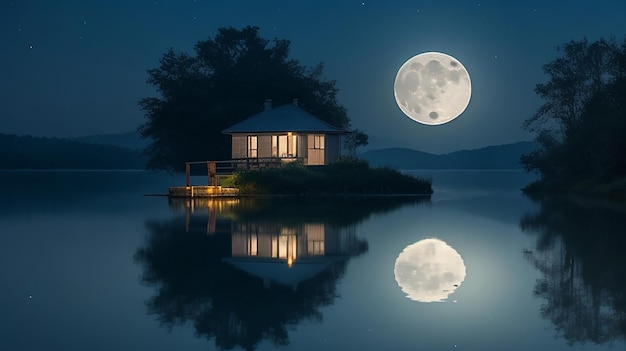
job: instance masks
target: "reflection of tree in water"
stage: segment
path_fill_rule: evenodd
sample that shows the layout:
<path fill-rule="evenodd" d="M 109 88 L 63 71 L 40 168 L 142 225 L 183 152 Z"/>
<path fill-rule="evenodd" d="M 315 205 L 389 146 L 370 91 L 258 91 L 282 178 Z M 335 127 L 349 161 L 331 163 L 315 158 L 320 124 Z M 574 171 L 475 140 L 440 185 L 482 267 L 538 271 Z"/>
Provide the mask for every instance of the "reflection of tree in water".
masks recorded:
<path fill-rule="evenodd" d="M 624 231 L 626 227 L 626 210 L 623 205 L 614 205 L 602 204 L 562 197 L 548 197 L 537 200 L 541 207 L 538 213 L 525 215 L 520 222 L 520 226 L 523 231 L 537 235 L 536 249 L 525 251 L 527 257 L 545 276 L 537 281 L 534 294 L 547 300 L 541 310 L 542 315 L 552 321 L 558 332 L 570 343 L 583 343 L 589 341 L 600 344 L 616 340 L 626 340 L 626 235 Z"/>
<path fill-rule="evenodd" d="M 232 255 L 232 240 L 230 235 L 220 235 L 238 223 L 253 223 L 258 214 L 264 218 L 264 223 L 271 221 L 278 223 L 279 213 L 293 211 L 293 202 L 271 204 L 271 210 L 263 206 L 259 209 L 256 202 L 235 209 L 237 219 L 232 222 L 218 221 L 215 236 L 197 232 L 186 232 L 179 218 L 164 222 L 151 221 L 146 224 L 148 235 L 146 245 L 137 250 L 135 260 L 143 266 L 142 281 L 148 285 L 157 287 L 157 293 L 146 302 L 149 314 L 155 314 L 162 325 L 170 328 L 192 324 L 197 335 L 212 339 L 220 349 L 231 349 L 235 347 L 254 349 L 262 340 L 269 340 L 276 345 L 288 345 L 288 326 L 294 326 L 305 320 L 322 321 L 323 317 L 319 308 L 333 304 L 336 295 L 336 286 L 346 270 L 348 257 L 359 255 L 367 251 L 367 243 L 354 237 L 355 243 L 345 259 L 333 260 L 327 269 L 309 279 L 297 284 L 297 288 L 278 284 L 266 285 L 262 279 L 235 268 L 224 260 Z M 309 206 L 299 216 L 281 217 L 292 226 L 295 222 L 306 223 L 306 216 L 316 222 L 325 213 L 332 218 L 341 209 L 350 213 L 351 222 L 332 225 L 344 228 L 350 226 L 374 212 L 390 210 L 413 200 L 382 201 L 376 210 L 369 200 L 362 210 L 358 211 L 358 200 L 347 201 L 335 199 L 334 206 L 323 201 L 324 206 Z M 274 213 L 273 217 L 264 217 L 270 213 Z"/>
<path fill-rule="evenodd" d="M 150 235 L 146 246 L 137 251 L 136 260 L 144 265 L 143 281 L 150 285 L 158 286 L 157 294 L 146 302 L 150 314 L 157 315 L 161 323 L 169 328 L 190 323 L 194 326 L 198 335 L 214 339 L 218 348 L 229 349 L 238 346 L 252 350 L 262 339 L 268 339 L 277 345 L 288 344 L 287 326 L 306 319 L 321 320 L 322 315 L 318 308 L 332 304 L 334 299 L 336 282 L 345 273 L 346 261 L 339 262 L 330 269 L 299 285 L 296 291 L 289 287 L 273 285 L 268 290 L 260 279 L 242 272 L 223 262 L 222 258 L 230 256 L 230 237 L 223 235 L 208 236 L 185 233 L 178 222 L 166 223 L 151 222 L 147 224 Z"/>

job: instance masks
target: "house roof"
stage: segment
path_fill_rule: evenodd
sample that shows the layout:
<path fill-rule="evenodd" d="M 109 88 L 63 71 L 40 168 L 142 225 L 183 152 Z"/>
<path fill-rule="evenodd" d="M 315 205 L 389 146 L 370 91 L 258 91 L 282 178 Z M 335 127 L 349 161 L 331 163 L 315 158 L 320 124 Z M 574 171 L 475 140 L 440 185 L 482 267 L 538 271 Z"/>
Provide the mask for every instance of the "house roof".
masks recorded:
<path fill-rule="evenodd" d="M 287 286 L 296 286 L 302 282 L 312 278 L 331 267 L 334 263 L 347 260 L 347 256 L 324 256 L 318 258 L 312 259 L 294 260 L 292 267 L 288 266 L 286 260 L 268 259 L 244 257 L 231 257 L 223 258 L 222 260 L 238 269 L 268 281 Z"/>
<path fill-rule="evenodd" d="M 333 126 L 300 108 L 294 104 L 289 104 L 274 108 L 269 108 L 264 111 L 238 123 L 222 131 L 225 134 L 271 132 L 309 132 L 332 133 L 344 133 L 345 130 Z"/>

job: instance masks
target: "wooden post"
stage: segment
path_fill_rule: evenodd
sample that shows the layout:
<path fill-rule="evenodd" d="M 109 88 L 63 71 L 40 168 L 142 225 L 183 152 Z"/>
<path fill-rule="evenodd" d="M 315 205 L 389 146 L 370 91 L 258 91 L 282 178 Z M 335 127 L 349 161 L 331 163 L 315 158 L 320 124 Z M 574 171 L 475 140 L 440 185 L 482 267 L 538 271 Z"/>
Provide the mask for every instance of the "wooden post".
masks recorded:
<path fill-rule="evenodd" d="M 190 166 L 189 162 L 186 162 L 186 187 L 189 187 L 190 185 Z"/>
<path fill-rule="evenodd" d="M 210 186 L 214 186 L 217 185 L 216 182 L 216 162 L 213 162 L 207 161 L 207 165 L 209 178 L 209 184 Z"/>

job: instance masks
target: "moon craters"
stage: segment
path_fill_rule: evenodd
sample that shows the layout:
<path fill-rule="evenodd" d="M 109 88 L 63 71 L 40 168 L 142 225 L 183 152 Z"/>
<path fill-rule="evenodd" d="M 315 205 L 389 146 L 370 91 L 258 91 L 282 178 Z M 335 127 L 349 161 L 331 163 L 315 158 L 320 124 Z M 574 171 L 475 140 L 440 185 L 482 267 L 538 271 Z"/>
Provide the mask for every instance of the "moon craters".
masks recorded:
<path fill-rule="evenodd" d="M 410 118 L 417 122 L 429 125 L 438 125 L 446 123 L 454 119 L 462 113 L 468 105 L 471 95 L 471 81 L 467 71 L 461 62 L 450 56 L 439 52 L 427 52 L 415 56 L 405 62 L 398 71 L 394 85 L 394 94 L 399 108 Z"/>

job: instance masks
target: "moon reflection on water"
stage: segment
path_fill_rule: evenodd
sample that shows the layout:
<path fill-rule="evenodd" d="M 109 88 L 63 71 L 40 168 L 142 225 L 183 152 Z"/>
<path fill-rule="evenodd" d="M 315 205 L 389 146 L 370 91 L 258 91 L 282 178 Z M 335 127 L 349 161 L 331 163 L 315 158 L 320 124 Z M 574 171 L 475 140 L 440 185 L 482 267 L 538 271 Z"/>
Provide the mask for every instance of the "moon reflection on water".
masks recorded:
<path fill-rule="evenodd" d="M 427 238 L 416 242 L 408 246 L 400 253 L 395 262 L 394 271 L 395 278 L 399 286 L 409 299 L 421 302 L 441 302 L 446 300 L 461 284 L 464 280 L 466 275 L 466 269 L 463 259 L 457 251 L 442 240 L 431 238 Z"/>

